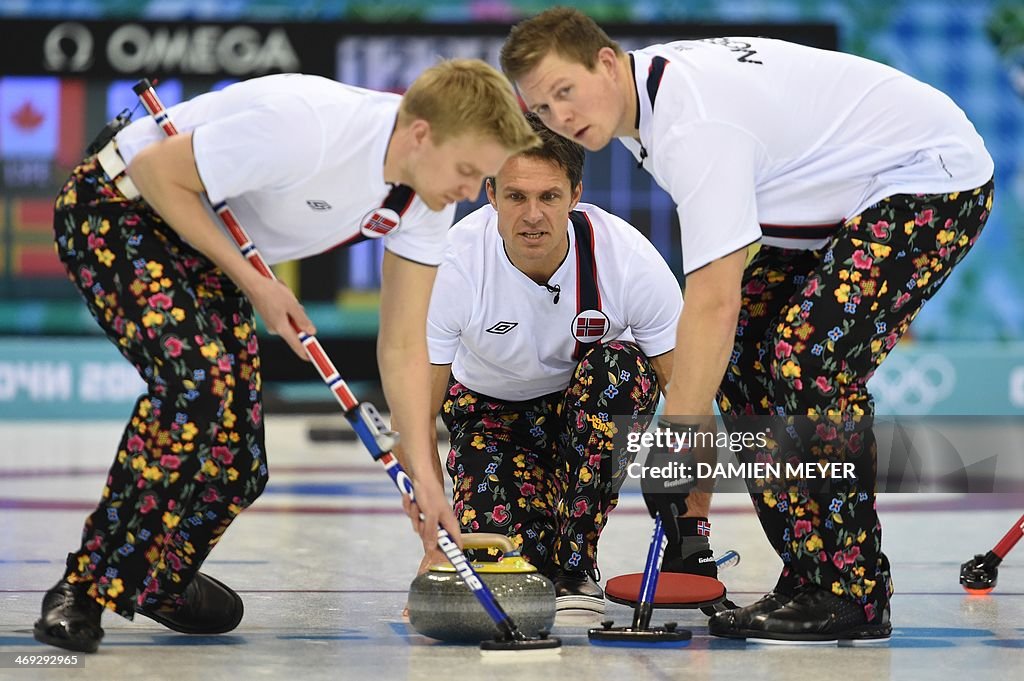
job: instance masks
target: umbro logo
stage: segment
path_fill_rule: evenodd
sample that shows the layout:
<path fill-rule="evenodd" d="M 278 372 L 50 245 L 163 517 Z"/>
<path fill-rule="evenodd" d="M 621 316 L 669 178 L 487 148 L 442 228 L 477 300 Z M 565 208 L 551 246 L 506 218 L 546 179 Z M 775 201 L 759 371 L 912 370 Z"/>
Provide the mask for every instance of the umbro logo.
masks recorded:
<path fill-rule="evenodd" d="M 501 321 L 486 330 L 487 332 L 499 335 L 504 335 L 513 329 L 518 326 L 518 322 Z"/>
<path fill-rule="evenodd" d="M 321 200 L 307 200 L 306 203 L 312 210 L 321 211 L 331 210 L 332 206 L 328 202 Z"/>

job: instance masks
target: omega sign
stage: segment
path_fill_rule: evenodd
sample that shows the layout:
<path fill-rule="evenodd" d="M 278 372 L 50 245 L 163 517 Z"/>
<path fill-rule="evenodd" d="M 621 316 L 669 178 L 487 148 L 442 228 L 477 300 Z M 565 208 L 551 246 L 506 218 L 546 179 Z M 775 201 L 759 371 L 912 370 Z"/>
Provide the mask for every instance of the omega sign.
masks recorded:
<path fill-rule="evenodd" d="M 134 23 L 117 26 L 102 45 L 87 26 L 73 22 L 64 22 L 52 28 L 46 37 L 44 45 L 44 65 L 47 70 L 57 72 L 80 72 L 88 70 L 94 62 L 94 50 L 102 50 L 111 69 L 122 74 L 139 74 L 176 72 L 184 74 L 245 76 L 273 72 L 292 72 L 301 70 L 301 63 L 284 29 L 276 26 L 262 31 L 251 26 L 188 25 L 148 26 Z"/>

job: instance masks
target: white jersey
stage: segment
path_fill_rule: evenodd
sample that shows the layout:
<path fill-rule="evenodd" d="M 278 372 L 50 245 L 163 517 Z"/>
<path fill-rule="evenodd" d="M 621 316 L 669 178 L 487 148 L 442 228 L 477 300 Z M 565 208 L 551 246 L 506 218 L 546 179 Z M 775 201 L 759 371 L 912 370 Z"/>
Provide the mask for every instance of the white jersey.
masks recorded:
<path fill-rule="evenodd" d="M 631 53 L 637 91 L 640 140 L 619 138 L 676 202 L 681 226 L 684 273 L 688 273 L 755 241 L 790 248 L 821 248 L 840 224 L 886 196 L 904 193 L 945 193 L 976 188 L 991 179 L 994 165 L 979 135 L 963 113 L 947 95 L 892 68 L 852 55 L 822 50 L 776 40 L 744 37 L 685 41 L 648 47 Z"/>
<path fill-rule="evenodd" d="M 646 355 L 653 357 L 674 349 L 676 325 L 682 306 L 682 294 L 673 273 L 650 242 L 625 221 L 595 206 L 581 203 L 568 220 L 569 254 L 545 285 L 537 284 L 510 262 L 497 228 L 497 212 L 488 204 L 463 219 L 450 230 L 448 247 L 433 290 L 427 328 L 430 361 L 434 364 L 451 364 L 454 377 L 469 388 L 495 398 L 512 401 L 527 400 L 567 388 L 581 354 L 595 341 L 635 340 Z"/>
<path fill-rule="evenodd" d="M 404 185 L 394 189 L 383 178 L 384 158 L 397 115 L 401 96 L 357 88 L 318 76 L 287 74 L 254 78 L 173 106 L 168 111 L 180 133 L 191 131 L 197 169 L 213 205 L 226 201 L 269 264 L 301 258 L 364 239 L 383 237 L 386 248 L 399 256 L 428 265 L 439 265 L 444 253 L 444 236 L 453 219 L 455 206 L 434 213 Z M 149 117 L 134 122 L 117 135 L 118 147 L 127 164 L 141 149 L 164 136 Z"/>

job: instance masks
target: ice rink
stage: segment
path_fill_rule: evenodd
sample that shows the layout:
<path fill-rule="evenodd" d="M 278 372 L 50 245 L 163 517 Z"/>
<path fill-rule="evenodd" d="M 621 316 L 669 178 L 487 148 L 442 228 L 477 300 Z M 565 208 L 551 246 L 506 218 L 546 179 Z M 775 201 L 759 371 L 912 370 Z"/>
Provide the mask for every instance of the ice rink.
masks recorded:
<path fill-rule="evenodd" d="M 165 679 L 491 679 L 690 679 L 698 681 L 783 678 L 1005 679 L 1010 670 L 1024 668 L 1024 548 L 1010 555 L 1001 567 L 997 590 L 985 597 L 969 596 L 958 586 L 959 563 L 991 548 L 1024 509 L 1024 496 L 1009 494 L 890 494 L 879 497 L 885 549 L 892 562 L 896 591 L 893 604 L 894 635 L 888 644 L 849 648 L 826 646 L 766 646 L 708 637 L 705 616 L 698 611 L 655 611 L 655 623 L 674 620 L 694 632 L 689 646 L 675 649 L 601 648 L 589 645 L 585 630 L 602 618 L 556 622 L 553 633 L 565 642 L 559 657 L 516 657 L 512 662 L 483 660 L 476 646 L 445 644 L 417 635 L 399 616 L 421 554 L 390 479 L 357 443 L 312 443 L 307 436 L 310 424 L 328 425 L 342 421 L 271 415 L 267 422 L 271 481 L 263 497 L 236 521 L 203 569 L 236 589 L 245 600 L 246 614 L 239 628 L 226 636 L 180 636 L 141 616 L 133 623 L 107 613 L 102 621 L 107 633 L 98 654 L 84 656 L 84 670 L 0 669 L 0 678 Z M 59 653 L 34 641 L 30 632 L 43 594 L 61 575 L 64 555 L 77 546 L 81 524 L 98 497 L 122 427 L 118 422 L 38 422 L 21 424 L 0 423 L 0 600 L 0 658 L 9 662 L 11 653 Z M 731 548 L 742 554 L 741 564 L 721 574 L 732 599 L 743 606 L 771 588 L 780 566 L 743 494 L 721 494 L 712 508 L 712 545 L 718 553 Z M 641 570 L 652 526 L 638 491 L 628 486 L 601 540 L 600 565 L 604 578 Z M 627 625 L 632 610 L 609 603 L 606 616 Z"/>

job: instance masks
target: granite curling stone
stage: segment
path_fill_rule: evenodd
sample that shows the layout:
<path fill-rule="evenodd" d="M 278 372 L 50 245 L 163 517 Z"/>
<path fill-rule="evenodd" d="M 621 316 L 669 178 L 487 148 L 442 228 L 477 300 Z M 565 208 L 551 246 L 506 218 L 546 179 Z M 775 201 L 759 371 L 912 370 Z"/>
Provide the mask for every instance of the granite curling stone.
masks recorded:
<path fill-rule="evenodd" d="M 443 641 L 475 643 L 493 638 L 500 630 L 473 593 L 449 563 L 432 565 L 428 571 L 416 577 L 410 586 L 408 608 L 410 625 L 420 634 Z M 490 590 L 499 604 L 526 636 L 535 637 L 541 631 L 550 631 L 555 619 L 555 595 L 553 583 L 542 575 L 516 551 L 513 543 L 504 535 L 485 533 L 463 534 L 464 548 L 469 549 L 498 548 L 503 556 L 496 562 L 473 562 L 473 567 Z"/>

